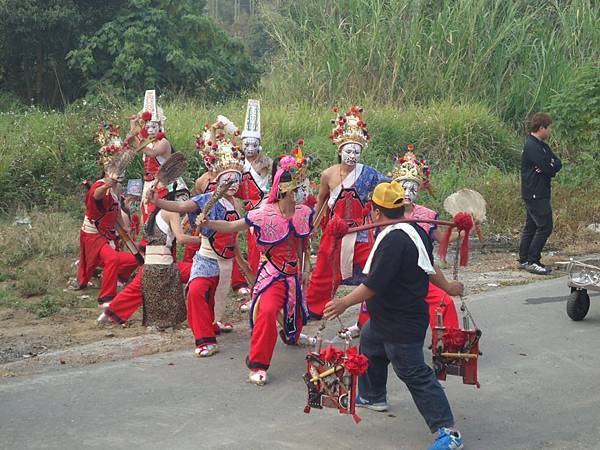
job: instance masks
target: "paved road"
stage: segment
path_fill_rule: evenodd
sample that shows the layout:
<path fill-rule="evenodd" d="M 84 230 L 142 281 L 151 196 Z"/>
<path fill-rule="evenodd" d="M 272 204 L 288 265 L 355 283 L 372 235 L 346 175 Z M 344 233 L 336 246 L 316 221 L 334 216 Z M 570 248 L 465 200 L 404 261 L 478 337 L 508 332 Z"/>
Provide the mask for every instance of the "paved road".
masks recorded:
<path fill-rule="evenodd" d="M 170 353 L 0 381 L 0 449 L 86 449 L 155 448 L 184 449 L 223 448 L 273 449 L 318 448 L 424 449 L 432 440 L 403 385 L 391 373 L 389 387 L 390 412 L 382 413 L 360 410 L 363 421 L 356 426 L 350 418 L 328 410 L 304 414 L 305 388 L 300 378 L 304 367 L 304 350 L 278 345 L 270 374 L 272 383 L 262 389 L 243 383 L 246 373 L 242 362 L 247 348 L 247 339 L 241 333 L 221 339 L 222 353 L 204 360 L 193 359 L 189 351 Z M 480 363 L 480 391 L 453 379 L 444 384 L 468 449 L 600 449 L 600 297 L 593 295 L 591 310 L 586 321 L 574 323 L 565 314 L 564 296 L 567 292 L 565 278 L 521 286 L 515 286 L 472 297 L 469 301 L 470 308 L 483 331 L 482 346 L 484 356 Z"/>

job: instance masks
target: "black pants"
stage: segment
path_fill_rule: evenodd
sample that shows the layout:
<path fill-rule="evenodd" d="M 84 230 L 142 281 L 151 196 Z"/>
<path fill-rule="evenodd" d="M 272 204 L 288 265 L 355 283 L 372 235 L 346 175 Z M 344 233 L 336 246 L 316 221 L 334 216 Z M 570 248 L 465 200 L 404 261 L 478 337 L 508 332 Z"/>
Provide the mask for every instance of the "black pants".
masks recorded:
<path fill-rule="evenodd" d="M 532 199 L 524 200 L 526 208 L 526 222 L 522 234 L 519 252 L 519 262 L 540 263 L 541 257 L 541 253 L 548 238 L 551 234 L 553 229 L 553 220 L 551 203 L 549 198 L 547 199 Z"/>
<path fill-rule="evenodd" d="M 402 344 L 384 341 L 371 330 L 369 321 L 361 328 L 360 343 L 360 352 L 367 356 L 369 361 L 368 370 L 358 381 L 358 396 L 373 403 L 386 402 L 388 367 L 391 362 L 396 375 L 406 384 L 419 411 L 425 420 L 432 433 L 441 427 L 453 427 L 454 421 L 451 409 L 446 396 L 432 369 L 425 363 L 423 352 L 423 341 L 410 344 Z"/>

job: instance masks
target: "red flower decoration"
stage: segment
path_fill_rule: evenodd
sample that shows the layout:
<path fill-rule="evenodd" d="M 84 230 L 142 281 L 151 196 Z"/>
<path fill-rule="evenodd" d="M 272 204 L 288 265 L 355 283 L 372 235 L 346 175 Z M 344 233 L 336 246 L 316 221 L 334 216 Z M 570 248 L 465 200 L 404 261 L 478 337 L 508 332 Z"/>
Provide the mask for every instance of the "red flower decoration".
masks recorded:
<path fill-rule="evenodd" d="M 315 196 L 313 195 L 309 195 L 306 199 L 304 203 L 307 206 L 311 208 L 314 208 L 317 203 L 317 200 Z"/>
<path fill-rule="evenodd" d="M 370 213 L 372 208 L 372 204 L 371 201 L 368 201 L 365 205 L 362 210 L 362 215 L 364 216 L 368 216 Z"/>
<path fill-rule="evenodd" d="M 407 148 L 409 151 L 413 151 L 415 149 L 415 145 L 413 144 L 409 144 L 408 143 Z"/>
<path fill-rule="evenodd" d="M 303 139 L 299 139 L 296 141 L 297 145 L 302 145 L 304 144 L 304 140 Z"/>
<path fill-rule="evenodd" d="M 152 113 L 148 111 L 144 111 L 142 114 L 142 120 L 146 121 L 150 121 L 152 118 Z"/>
<path fill-rule="evenodd" d="M 156 140 L 159 141 L 165 138 L 165 133 L 161 131 L 156 134 Z"/>
<path fill-rule="evenodd" d="M 359 354 L 356 347 L 350 347 L 346 352 L 346 359 L 344 364 L 346 369 L 353 375 L 358 376 L 363 375 L 367 371 L 368 367 L 368 359 L 365 355 Z"/>
<path fill-rule="evenodd" d="M 320 352 L 320 358 L 325 361 L 334 364 L 340 363 L 343 356 L 344 352 L 339 349 L 334 347 L 330 344 L 328 347 Z"/>
<path fill-rule="evenodd" d="M 344 235 L 346 235 L 349 229 L 348 224 L 337 216 L 330 220 L 327 226 L 326 232 L 330 233 L 335 239 L 342 239 Z"/>
<path fill-rule="evenodd" d="M 146 128 L 142 128 L 142 130 L 140 132 L 141 135 L 144 139 L 148 137 L 149 135 L 148 130 Z"/>

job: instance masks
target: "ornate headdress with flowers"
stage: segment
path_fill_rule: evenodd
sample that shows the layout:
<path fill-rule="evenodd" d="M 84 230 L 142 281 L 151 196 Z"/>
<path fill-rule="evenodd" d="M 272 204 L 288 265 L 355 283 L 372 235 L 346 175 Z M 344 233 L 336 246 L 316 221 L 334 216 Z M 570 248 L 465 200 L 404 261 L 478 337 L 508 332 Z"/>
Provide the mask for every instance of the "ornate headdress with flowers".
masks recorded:
<path fill-rule="evenodd" d="M 236 132 L 232 138 L 227 138 L 224 131 L 213 136 L 209 131 L 208 123 L 202 136 L 197 136 L 196 143 L 196 147 L 203 159 L 205 166 L 213 173 L 218 174 L 229 171 L 235 171 L 241 174 L 244 168 L 244 160 L 245 158 L 242 149 L 237 145 L 236 137 L 240 132 Z"/>
<path fill-rule="evenodd" d="M 124 146 L 120 134 L 120 127 L 111 123 L 107 122 L 100 124 L 96 139 L 101 147 L 98 152 L 98 165 L 106 166 L 108 163 L 117 153 L 122 151 Z"/>
<path fill-rule="evenodd" d="M 283 156 L 279 161 L 279 166 L 274 178 L 272 188 L 268 199 L 268 203 L 273 203 L 277 198 L 277 193 L 285 193 L 293 190 L 300 186 L 308 177 L 308 170 L 311 159 L 303 154 L 301 147 L 304 143 L 303 139 L 298 139 L 296 147 L 292 150 L 290 155 Z M 282 175 L 289 174 L 289 180 L 282 181 Z"/>
<path fill-rule="evenodd" d="M 430 173 L 430 169 L 425 160 L 423 159 L 418 160 L 413 151 L 415 147 L 413 143 L 407 146 L 407 151 L 403 156 L 394 158 L 394 167 L 389 175 L 393 180 L 401 182 L 408 180 L 415 181 L 421 186 L 430 191 L 431 187 L 429 181 Z"/>
<path fill-rule="evenodd" d="M 357 106 L 352 106 L 343 116 L 339 115 L 331 121 L 334 126 L 330 135 L 332 142 L 336 145 L 339 153 L 342 146 L 348 143 L 355 143 L 364 148 L 367 147 L 367 143 L 371 136 L 366 127 L 366 123 L 362 119 L 363 108 Z M 339 112 L 338 108 L 334 108 L 334 112 Z"/>
<path fill-rule="evenodd" d="M 236 129 L 231 138 L 227 137 L 225 131 L 221 131 L 215 134 L 211 130 L 210 125 L 206 122 L 203 132 L 196 136 L 195 146 L 205 165 L 208 170 L 216 174 L 228 171 L 234 171 L 243 172 L 245 155 L 237 143 L 237 137 L 241 133 Z"/>

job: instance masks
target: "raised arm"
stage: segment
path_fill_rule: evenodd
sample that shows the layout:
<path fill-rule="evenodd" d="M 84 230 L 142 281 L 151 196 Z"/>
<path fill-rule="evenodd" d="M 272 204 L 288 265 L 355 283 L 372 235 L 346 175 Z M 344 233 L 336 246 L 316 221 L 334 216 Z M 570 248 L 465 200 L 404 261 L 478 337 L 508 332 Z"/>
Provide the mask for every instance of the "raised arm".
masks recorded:
<path fill-rule="evenodd" d="M 159 208 L 163 209 L 167 211 L 179 213 L 186 213 L 195 212 L 198 210 L 198 206 L 193 200 L 179 201 L 170 201 L 159 198 L 158 194 L 154 189 L 149 190 L 146 198 L 148 202 L 153 203 Z"/>
<path fill-rule="evenodd" d="M 155 142 L 151 149 L 148 145 L 141 150 L 146 156 L 152 157 L 161 156 L 167 158 L 171 155 L 171 145 L 168 140 L 163 138 L 159 141 Z"/>

